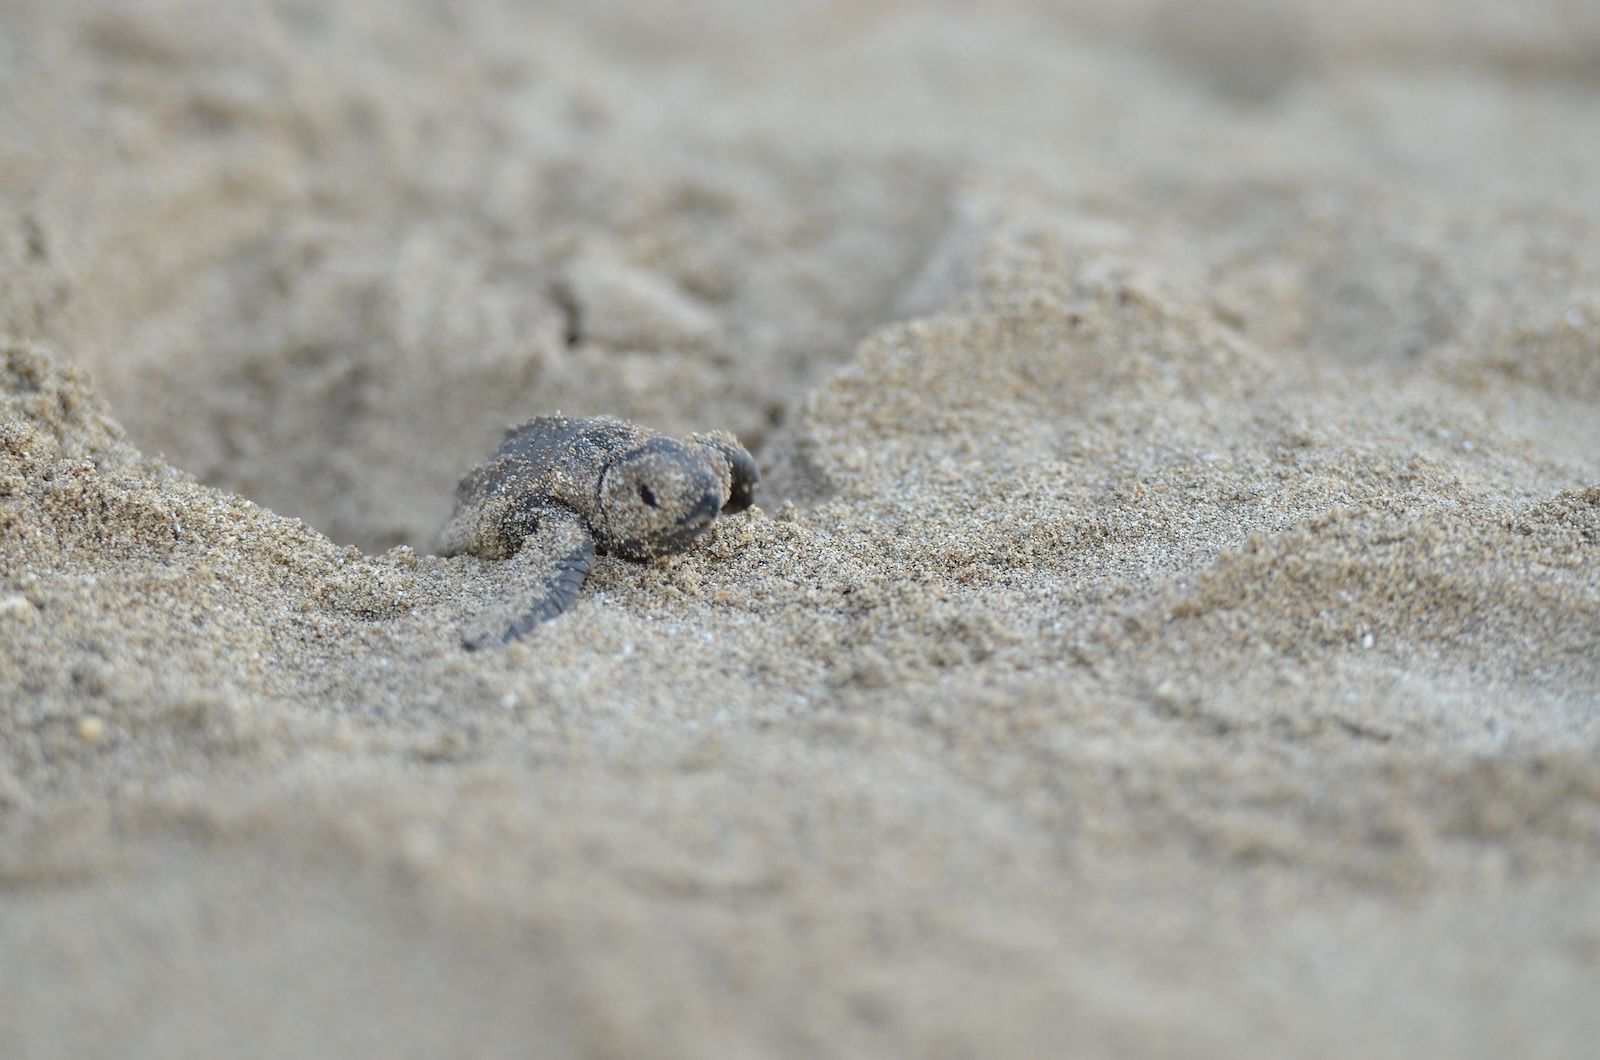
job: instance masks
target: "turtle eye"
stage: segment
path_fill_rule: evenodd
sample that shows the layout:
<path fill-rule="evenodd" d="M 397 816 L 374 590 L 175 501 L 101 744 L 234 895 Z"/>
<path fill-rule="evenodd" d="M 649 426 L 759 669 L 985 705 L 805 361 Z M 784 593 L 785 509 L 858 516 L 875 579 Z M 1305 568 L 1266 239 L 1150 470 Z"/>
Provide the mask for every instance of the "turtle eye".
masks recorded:
<path fill-rule="evenodd" d="M 646 504 L 652 508 L 660 507 L 654 494 L 647 485 L 641 483 L 638 488 L 638 492 L 641 499 Z"/>

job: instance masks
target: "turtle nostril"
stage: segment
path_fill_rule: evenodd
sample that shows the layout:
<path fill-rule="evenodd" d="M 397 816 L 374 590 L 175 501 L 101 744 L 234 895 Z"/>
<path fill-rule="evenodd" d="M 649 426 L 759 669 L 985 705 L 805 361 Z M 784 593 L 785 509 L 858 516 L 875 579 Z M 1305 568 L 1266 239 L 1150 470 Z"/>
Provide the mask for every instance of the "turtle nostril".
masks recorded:
<path fill-rule="evenodd" d="M 649 506 L 658 509 L 659 505 L 655 496 L 648 486 L 640 483 L 638 490 L 640 498 Z"/>
<path fill-rule="evenodd" d="M 721 508 L 721 494 L 720 489 L 713 488 L 706 492 L 697 506 L 694 514 L 702 525 L 709 525 Z"/>

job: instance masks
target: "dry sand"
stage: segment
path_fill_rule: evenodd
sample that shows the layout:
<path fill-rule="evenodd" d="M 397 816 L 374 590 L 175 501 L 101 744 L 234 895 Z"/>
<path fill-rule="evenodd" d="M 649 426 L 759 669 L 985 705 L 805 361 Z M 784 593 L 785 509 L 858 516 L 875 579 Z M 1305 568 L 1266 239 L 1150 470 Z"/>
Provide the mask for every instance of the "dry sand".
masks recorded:
<path fill-rule="evenodd" d="M 994 4 L 525 4 L 7 0 L 0 10 L 0 1056 L 64 1056 L 1589 1056 L 1600 1031 L 1600 8 L 1571 2 Z M 650 567 L 603 558 L 576 610 L 502 652 L 465 654 L 453 630 L 506 584 L 496 565 L 429 555 L 456 481 L 514 420 L 555 410 L 628 416 L 672 433 L 728 427 L 756 449 L 768 477 L 758 510 L 725 520 L 703 548 Z"/>

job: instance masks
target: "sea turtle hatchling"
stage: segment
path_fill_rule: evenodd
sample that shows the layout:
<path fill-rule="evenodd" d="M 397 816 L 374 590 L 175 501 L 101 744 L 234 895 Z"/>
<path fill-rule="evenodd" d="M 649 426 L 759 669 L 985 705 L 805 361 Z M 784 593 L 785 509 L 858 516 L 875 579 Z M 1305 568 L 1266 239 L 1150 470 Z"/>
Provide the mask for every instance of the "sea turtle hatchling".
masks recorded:
<path fill-rule="evenodd" d="M 446 556 L 467 555 L 509 562 L 519 583 L 507 608 L 497 609 L 486 627 L 463 636 L 469 650 L 516 639 L 538 624 L 565 612 L 574 602 L 599 552 L 642 561 L 682 551 L 709 527 L 719 513 L 748 509 L 760 476 L 753 458 L 730 433 L 720 431 L 673 439 L 620 419 L 541 416 L 509 430 L 497 451 L 460 482 L 455 510 L 439 534 L 440 551 Z"/>

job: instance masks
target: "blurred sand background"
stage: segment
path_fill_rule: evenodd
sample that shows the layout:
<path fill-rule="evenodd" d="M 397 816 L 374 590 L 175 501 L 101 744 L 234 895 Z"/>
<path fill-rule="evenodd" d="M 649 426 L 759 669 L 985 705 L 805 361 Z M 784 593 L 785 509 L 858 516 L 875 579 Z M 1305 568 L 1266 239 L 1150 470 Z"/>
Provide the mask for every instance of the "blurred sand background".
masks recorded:
<path fill-rule="evenodd" d="M 1592 1056 L 1600 1016 L 1600 7 L 1569 2 L 751 3 L 0 1 L 0 1056 L 417 1056 Z M 760 504 L 685 557 L 650 567 L 603 559 L 576 610 L 501 653 L 464 654 L 454 627 L 505 583 L 493 565 L 428 555 L 457 480 L 513 421 L 556 409 L 741 434 L 768 472 Z"/>

